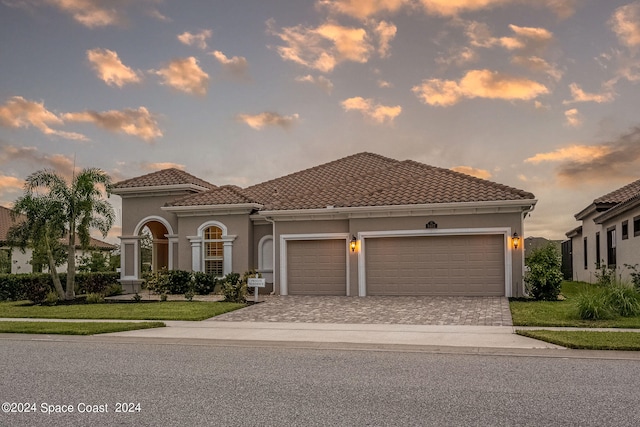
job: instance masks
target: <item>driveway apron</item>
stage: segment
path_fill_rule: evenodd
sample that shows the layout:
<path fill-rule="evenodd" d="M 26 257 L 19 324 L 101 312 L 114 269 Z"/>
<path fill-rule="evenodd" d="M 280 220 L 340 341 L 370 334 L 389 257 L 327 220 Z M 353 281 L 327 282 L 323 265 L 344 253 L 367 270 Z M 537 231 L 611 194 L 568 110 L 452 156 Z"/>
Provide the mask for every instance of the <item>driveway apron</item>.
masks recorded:
<path fill-rule="evenodd" d="M 212 318 L 208 321 L 315 323 L 354 324 L 397 324 L 420 325 L 457 325 L 480 326 L 512 326 L 512 320 L 507 297 L 440 297 L 436 296 L 412 297 L 350 297 L 328 296 L 265 296 L 260 303 Z"/>

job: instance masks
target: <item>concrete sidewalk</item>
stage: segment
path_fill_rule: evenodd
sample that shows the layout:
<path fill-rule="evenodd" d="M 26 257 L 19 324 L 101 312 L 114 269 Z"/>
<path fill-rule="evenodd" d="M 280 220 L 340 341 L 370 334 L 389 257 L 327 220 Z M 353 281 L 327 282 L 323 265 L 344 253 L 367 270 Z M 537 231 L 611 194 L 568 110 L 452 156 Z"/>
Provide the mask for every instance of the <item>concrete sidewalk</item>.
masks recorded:
<path fill-rule="evenodd" d="M 167 327 L 106 334 L 105 336 L 139 338 L 206 340 L 239 341 L 246 342 L 329 343 L 394 345 L 403 346 L 432 346 L 525 349 L 535 349 L 539 348 L 558 349 L 562 347 L 529 338 L 516 335 L 513 327 L 501 326 L 460 326 L 355 324 L 329 324 L 258 322 L 221 322 L 205 321 L 199 322 L 165 321 Z"/>

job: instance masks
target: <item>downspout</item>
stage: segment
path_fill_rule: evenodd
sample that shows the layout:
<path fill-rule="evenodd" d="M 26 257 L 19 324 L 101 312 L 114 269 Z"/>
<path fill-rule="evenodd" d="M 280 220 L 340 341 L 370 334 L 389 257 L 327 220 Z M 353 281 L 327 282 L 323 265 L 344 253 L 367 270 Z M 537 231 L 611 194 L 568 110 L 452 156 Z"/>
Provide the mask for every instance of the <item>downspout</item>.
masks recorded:
<path fill-rule="evenodd" d="M 273 274 L 274 278 L 273 289 L 271 293 L 268 295 L 275 295 L 275 274 L 276 266 L 275 262 L 276 256 L 275 246 L 276 236 L 275 221 L 269 217 L 265 217 L 266 221 L 272 224 L 272 235 L 273 237 L 272 241 L 273 243 L 272 258 Z"/>

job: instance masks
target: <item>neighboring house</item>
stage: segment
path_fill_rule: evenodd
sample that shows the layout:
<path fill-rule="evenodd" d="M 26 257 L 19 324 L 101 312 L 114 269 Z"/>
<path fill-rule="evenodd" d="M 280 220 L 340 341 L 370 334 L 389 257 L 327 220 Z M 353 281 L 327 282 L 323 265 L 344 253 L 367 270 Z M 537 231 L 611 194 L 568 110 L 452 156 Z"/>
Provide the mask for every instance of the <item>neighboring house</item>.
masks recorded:
<path fill-rule="evenodd" d="M 563 254 L 564 258 L 570 257 L 573 279 L 593 283 L 596 279 L 595 273 L 598 267 L 605 266 L 616 269 L 618 277 L 626 280 L 630 278 L 629 269 L 624 266 L 640 264 L 640 179 L 632 183 L 618 189 L 594 200 L 591 204 L 575 215 L 576 220 L 580 221 L 581 225 L 565 234 L 569 239 L 563 243 Z"/>
<path fill-rule="evenodd" d="M 32 253 L 31 249 L 27 248 L 24 253 L 17 248 L 10 247 L 7 243 L 7 234 L 10 228 L 24 220 L 20 215 L 15 221 L 11 218 L 11 210 L 0 205 L 0 274 L 32 273 L 32 267 L 30 263 L 32 257 Z"/>
<path fill-rule="evenodd" d="M 541 237 L 527 237 L 524 241 L 525 258 L 533 251 L 538 249 L 543 248 L 552 243 L 558 250 L 560 253 L 561 245 L 561 240 L 551 240 Z"/>
<path fill-rule="evenodd" d="M 25 219 L 23 215 L 18 216 L 15 221 L 11 219 L 11 210 L 5 207 L 0 206 L 0 273 L 10 273 L 14 274 L 23 273 L 33 273 L 33 268 L 32 261 L 33 253 L 31 248 L 25 248 L 24 254 L 19 248 L 11 247 L 7 244 L 7 234 L 9 229 L 14 225 L 19 223 Z M 76 261 L 79 262 L 84 257 L 95 251 L 104 251 L 110 253 L 118 247 L 94 238 L 90 238 L 90 246 L 84 251 L 80 245 L 76 245 Z M 67 262 L 57 268 L 57 272 L 66 272 L 67 268 Z M 68 237 L 61 239 L 61 244 L 68 245 Z M 48 266 L 43 264 L 43 270 L 48 272 Z"/>
<path fill-rule="evenodd" d="M 482 179 L 408 160 L 400 161 L 369 153 L 361 153 L 242 189 L 236 186 L 216 186 L 178 169 L 167 169 L 117 183 L 112 192 L 122 197 L 121 282 L 127 291 L 137 290 L 141 283 L 140 234 L 147 227 L 153 235 L 152 270 L 173 269 L 208 272 L 217 276 L 256 269 L 266 276 L 269 290 L 281 295 L 482 295 L 523 296 L 523 252 L 520 237 L 524 235 L 523 220 L 536 204 L 533 194 Z"/>

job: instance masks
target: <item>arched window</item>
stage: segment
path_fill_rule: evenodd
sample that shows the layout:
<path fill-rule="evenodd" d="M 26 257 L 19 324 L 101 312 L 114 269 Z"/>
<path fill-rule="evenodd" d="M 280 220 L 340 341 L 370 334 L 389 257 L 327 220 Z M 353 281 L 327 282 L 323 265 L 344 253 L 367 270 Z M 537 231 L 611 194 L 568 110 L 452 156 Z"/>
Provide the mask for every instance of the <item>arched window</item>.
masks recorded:
<path fill-rule="evenodd" d="M 216 226 L 210 226 L 205 229 L 203 234 L 204 254 L 204 272 L 220 277 L 224 275 L 224 242 L 222 238 L 223 234 L 222 229 Z"/>

